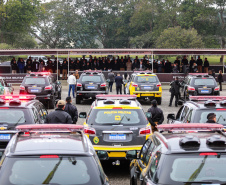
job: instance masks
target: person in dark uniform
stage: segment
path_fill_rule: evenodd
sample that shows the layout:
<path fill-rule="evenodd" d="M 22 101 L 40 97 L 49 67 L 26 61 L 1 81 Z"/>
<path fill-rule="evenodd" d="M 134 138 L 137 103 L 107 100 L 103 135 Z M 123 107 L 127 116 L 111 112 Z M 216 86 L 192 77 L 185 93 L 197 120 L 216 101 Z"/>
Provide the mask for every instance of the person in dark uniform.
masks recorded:
<path fill-rule="evenodd" d="M 219 70 L 218 81 L 220 87 L 220 91 L 222 91 L 222 87 L 223 77 L 222 72 L 223 71 Z"/>
<path fill-rule="evenodd" d="M 190 72 L 193 72 L 193 68 L 192 70 L 194 63 L 196 63 L 196 62 L 192 56 L 189 64 L 189 68 Z"/>
<path fill-rule="evenodd" d="M 121 95 L 122 93 L 122 89 L 123 79 L 120 75 L 119 72 L 115 78 L 116 88 L 117 95 L 118 93 L 119 95 L 119 91 Z"/>
<path fill-rule="evenodd" d="M 76 106 L 72 105 L 72 100 L 70 96 L 66 98 L 66 103 L 64 111 L 68 113 L 71 117 L 74 125 L 75 123 L 76 125 L 78 118 L 78 112 Z"/>
<path fill-rule="evenodd" d="M 209 113 L 207 116 L 207 122 L 205 123 L 217 123 L 216 120 L 216 114 L 214 113 Z"/>
<path fill-rule="evenodd" d="M 158 131 L 157 127 L 156 129 L 157 125 L 158 125 L 162 124 L 164 120 L 164 118 L 163 111 L 159 108 L 157 106 L 157 102 L 154 98 L 154 100 L 152 100 L 151 105 L 152 103 L 152 107 L 148 109 L 148 113 L 149 111 L 152 115 L 150 119 L 149 117 L 148 120 L 150 123 L 152 128 L 152 132 Z"/>
<path fill-rule="evenodd" d="M 171 107 L 172 106 L 172 102 L 175 95 L 175 105 L 177 108 L 179 96 L 180 91 L 179 93 L 180 85 L 178 78 L 177 76 L 175 80 L 176 81 L 174 81 L 170 83 L 171 87 L 170 89 L 171 95 L 169 106 Z"/>

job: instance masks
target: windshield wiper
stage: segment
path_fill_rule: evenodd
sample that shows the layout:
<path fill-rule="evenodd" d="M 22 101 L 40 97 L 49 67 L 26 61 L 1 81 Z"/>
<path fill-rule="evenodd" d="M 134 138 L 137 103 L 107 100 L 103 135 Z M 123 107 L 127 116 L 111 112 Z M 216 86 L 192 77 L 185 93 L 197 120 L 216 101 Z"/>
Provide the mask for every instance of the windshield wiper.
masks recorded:
<path fill-rule="evenodd" d="M 190 184 L 195 183 L 208 184 L 212 184 L 214 182 L 210 181 L 186 181 L 188 182 L 184 182 L 182 183 Z"/>
<path fill-rule="evenodd" d="M 220 115 L 217 121 L 218 124 L 219 121 L 221 117 L 224 122 L 226 119 L 221 115 Z"/>
<path fill-rule="evenodd" d="M 128 120 L 126 121 L 131 121 L 129 120 L 131 119 L 126 116 L 124 115 L 126 114 L 124 114 L 121 119 L 117 124 L 120 125 L 122 121 L 124 118 L 124 117 Z"/>

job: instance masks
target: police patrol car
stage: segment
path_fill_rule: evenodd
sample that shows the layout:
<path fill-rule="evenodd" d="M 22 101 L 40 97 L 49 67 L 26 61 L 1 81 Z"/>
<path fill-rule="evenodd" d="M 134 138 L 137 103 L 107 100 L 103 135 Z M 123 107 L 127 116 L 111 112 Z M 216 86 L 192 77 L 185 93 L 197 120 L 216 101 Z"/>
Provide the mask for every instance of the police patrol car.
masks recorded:
<path fill-rule="evenodd" d="M 169 114 L 167 118 L 168 118 L 168 123 L 206 123 L 207 119 L 207 115 L 210 113 L 215 113 L 216 115 L 217 123 L 223 124 L 226 128 L 226 113 L 225 115 L 226 107 L 226 96 L 190 96 L 190 101 L 187 101 L 179 110 L 176 115 L 176 116 L 173 114 Z"/>
<path fill-rule="evenodd" d="M 43 124 L 48 113 L 43 104 L 37 100 L 35 100 L 36 96 L 34 95 L 1 95 L 0 98 L 0 151 L 3 151 L 12 137 L 17 131 L 15 129 L 17 125 L 32 124 Z"/>
<path fill-rule="evenodd" d="M 85 128 L 84 131 L 89 137 L 96 151 L 107 151 L 110 159 L 121 159 L 125 158 L 127 150 L 140 150 L 142 145 L 151 133 L 151 127 L 140 104 L 136 99 L 136 95 L 96 95 L 96 101 L 94 101 L 89 112 L 86 117 L 86 112 L 80 113 L 80 118 L 86 118 L 84 125 Z M 147 116 L 149 115 L 147 112 Z"/>
<path fill-rule="evenodd" d="M 218 86 L 216 81 L 213 76 L 211 76 L 206 73 L 189 73 L 189 75 L 184 78 L 186 79 L 181 82 L 180 94 L 179 103 L 184 102 L 189 99 L 189 96 L 203 96 L 220 95 L 219 86 Z"/>
<path fill-rule="evenodd" d="M 159 131 L 150 136 L 144 144 L 137 158 L 137 151 L 128 151 L 126 158 L 132 160 L 130 167 L 130 184 L 135 185 L 139 184 L 144 185 L 206 185 L 208 184 L 221 185 L 226 185 L 226 173 L 224 169 L 226 168 L 226 152 L 225 148 L 226 140 L 226 136 L 224 132 L 222 132 L 223 126 L 219 124 L 203 124 L 201 123 L 197 124 L 192 123 L 190 124 L 167 124 L 158 126 Z"/>
<path fill-rule="evenodd" d="M 130 77 L 130 78 L 126 84 L 125 87 L 126 94 L 135 95 L 136 95 L 138 99 L 150 99 L 148 100 L 156 99 L 159 106 L 161 104 L 162 98 L 162 89 L 161 84 L 157 76 L 150 71 L 134 71 L 134 72 Z"/>

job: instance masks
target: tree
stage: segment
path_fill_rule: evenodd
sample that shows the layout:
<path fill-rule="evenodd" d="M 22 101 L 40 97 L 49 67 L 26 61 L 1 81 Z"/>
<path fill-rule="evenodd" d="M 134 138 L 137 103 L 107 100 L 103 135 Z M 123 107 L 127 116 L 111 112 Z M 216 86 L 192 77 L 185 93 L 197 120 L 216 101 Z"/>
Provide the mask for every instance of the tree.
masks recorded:
<path fill-rule="evenodd" d="M 194 28 L 190 29 L 187 30 L 182 28 L 179 26 L 173 28 L 169 28 L 163 31 L 163 32 L 157 40 L 156 43 L 156 47 L 159 48 L 203 48 L 204 46 L 204 44 L 201 37 Z"/>

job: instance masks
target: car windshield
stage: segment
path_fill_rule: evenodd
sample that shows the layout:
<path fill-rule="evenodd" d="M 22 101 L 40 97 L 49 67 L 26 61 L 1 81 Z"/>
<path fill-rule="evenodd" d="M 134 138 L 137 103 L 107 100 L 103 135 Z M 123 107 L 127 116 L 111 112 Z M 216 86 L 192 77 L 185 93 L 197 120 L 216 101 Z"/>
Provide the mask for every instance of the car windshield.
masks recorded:
<path fill-rule="evenodd" d="M 93 109 L 88 120 L 90 123 L 91 124 L 98 124 L 102 125 L 109 124 L 115 125 L 113 124 L 128 125 L 133 125 L 140 124 L 138 125 L 147 124 L 147 121 L 143 111 L 140 109 L 135 110 L 133 109 L 112 110 L 106 109 L 105 110 L 101 109 L 97 110 L 98 109 Z"/>
<path fill-rule="evenodd" d="M 20 124 L 25 123 L 27 119 L 27 111 L 25 108 L 24 110 L 20 109 L 20 110 L 17 109 L 13 110 L 15 109 L 11 109 L 5 108 L 7 109 L 2 108 L 1 110 L 0 108 L 0 124 L 4 124 L 5 123 L 10 124 L 12 125 L 17 123 Z"/>
<path fill-rule="evenodd" d="M 101 76 L 87 75 L 82 76 L 82 80 L 81 78 L 82 82 L 97 82 L 95 83 L 101 82 Z"/>
<path fill-rule="evenodd" d="M 32 85 L 36 84 L 37 85 L 45 85 L 45 78 L 40 78 L 36 77 L 32 78 L 33 77 L 29 77 L 25 79 L 25 85 Z"/>
<path fill-rule="evenodd" d="M 5 162 L 4 168 L 1 168 L 0 179 L 0 184 L 9 185 L 37 185 L 46 184 L 57 185 L 61 184 L 74 185 L 86 185 L 101 184 L 100 175 L 92 157 L 88 157 L 74 156 L 63 157 L 59 156 L 59 158 L 44 158 L 40 157 L 28 157 L 8 158 Z"/>
<path fill-rule="evenodd" d="M 208 110 L 208 109 L 206 110 L 198 110 L 195 115 L 195 119 L 194 117 L 195 120 L 192 122 L 197 123 L 206 123 L 207 121 L 207 115 L 210 113 L 214 113 L 216 114 L 216 118 L 217 122 L 218 123 L 222 124 L 226 126 L 226 118 L 225 109 L 214 109 Z"/>
<path fill-rule="evenodd" d="M 204 185 L 206 180 L 206 184 L 215 184 L 219 185 L 221 183 L 226 183 L 226 155 L 218 154 L 220 155 L 208 155 L 204 154 L 190 154 L 182 155 L 184 154 L 166 155 L 165 162 L 166 162 L 160 173 L 157 175 L 159 180 L 157 184 L 180 185 L 185 185 L 198 184 L 194 182 Z"/>
<path fill-rule="evenodd" d="M 215 85 L 215 83 L 214 79 L 202 78 L 198 79 L 195 79 L 194 81 L 194 85 L 199 86 L 211 86 Z"/>
<path fill-rule="evenodd" d="M 158 80 L 156 76 L 137 76 L 134 81 L 134 82 L 141 83 L 154 83 L 158 82 Z"/>

